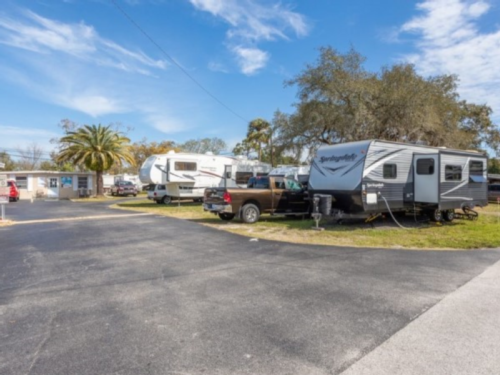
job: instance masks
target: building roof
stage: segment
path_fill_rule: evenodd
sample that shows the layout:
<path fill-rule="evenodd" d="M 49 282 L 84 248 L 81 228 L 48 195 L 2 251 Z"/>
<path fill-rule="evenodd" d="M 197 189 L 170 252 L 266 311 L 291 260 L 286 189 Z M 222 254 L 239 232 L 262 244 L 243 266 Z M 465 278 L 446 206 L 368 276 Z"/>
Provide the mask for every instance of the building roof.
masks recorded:
<path fill-rule="evenodd" d="M 4 171 L 0 172 L 3 174 L 16 175 L 25 175 L 36 174 L 55 175 L 95 175 L 95 172 L 73 172 L 51 171 L 45 171 L 37 170 L 39 171 L 34 170 L 36 171 Z"/>

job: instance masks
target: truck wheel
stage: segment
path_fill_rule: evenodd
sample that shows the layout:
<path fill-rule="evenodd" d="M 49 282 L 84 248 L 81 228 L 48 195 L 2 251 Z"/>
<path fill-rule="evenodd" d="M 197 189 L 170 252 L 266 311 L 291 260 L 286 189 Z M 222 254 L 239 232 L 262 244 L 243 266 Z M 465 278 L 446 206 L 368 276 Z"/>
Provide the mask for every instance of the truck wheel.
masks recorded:
<path fill-rule="evenodd" d="M 442 212 L 442 215 L 445 221 L 450 222 L 454 220 L 455 216 L 455 210 L 453 209 L 449 209 L 451 210 L 446 210 Z"/>
<path fill-rule="evenodd" d="M 432 220 L 430 221 L 438 222 L 442 221 L 443 218 L 442 211 L 435 209 L 436 210 L 431 210 L 427 211 L 427 216 Z"/>
<path fill-rule="evenodd" d="M 258 221 L 259 219 L 260 213 L 259 209 L 256 205 L 252 204 L 246 204 L 242 209 L 242 213 L 241 217 L 243 222 L 250 224 L 252 224 Z"/>
<path fill-rule="evenodd" d="M 228 221 L 232 220 L 235 216 L 235 214 L 227 213 L 219 213 L 218 215 L 221 220 Z"/>
<path fill-rule="evenodd" d="M 162 199 L 161 202 L 162 204 L 166 204 L 167 205 L 171 203 L 172 199 L 170 196 L 165 195 Z"/>

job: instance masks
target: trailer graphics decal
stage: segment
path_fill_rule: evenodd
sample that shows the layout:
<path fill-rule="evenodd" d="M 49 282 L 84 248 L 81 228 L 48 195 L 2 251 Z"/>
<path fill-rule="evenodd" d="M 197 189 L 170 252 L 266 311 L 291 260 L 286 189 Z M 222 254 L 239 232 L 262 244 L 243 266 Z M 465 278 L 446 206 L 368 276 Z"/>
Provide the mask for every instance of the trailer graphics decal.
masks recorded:
<path fill-rule="evenodd" d="M 363 174 L 363 177 L 365 177 L 369 174 L 375 169 L 379 166 L 392 159 L 399 155 L 399 153 L 403 151 L 405 149 L 397 149 L 387 154 L 376 160 L 370 165 L 367 167 L 365 167 L 365 170 Z M 375 152 L 375 155 L 387 151 L 386 149 Z"/>
<path fill-rule="evenodd" d="M 333 162 L 337 163 L 342 161 L 347 162 L 353 161 L 359 156 L 354 153 L 350 154 L 346 154 L 341 156 L 331 155 L 333 156 L 326 156 L 328 157 L 323 156 L 319 158 L 319 162 L 323 164 L 323 163 L 328 162 Z"/>
<path fill-rule="evenodd" d="M 313 160 L 313 162 L 311 166 L 311 168 L 316 170 L 321 174 L 326 177 L 325 173 L 321 170 L 321 168 L 317 165 L 315 160 Z"/>

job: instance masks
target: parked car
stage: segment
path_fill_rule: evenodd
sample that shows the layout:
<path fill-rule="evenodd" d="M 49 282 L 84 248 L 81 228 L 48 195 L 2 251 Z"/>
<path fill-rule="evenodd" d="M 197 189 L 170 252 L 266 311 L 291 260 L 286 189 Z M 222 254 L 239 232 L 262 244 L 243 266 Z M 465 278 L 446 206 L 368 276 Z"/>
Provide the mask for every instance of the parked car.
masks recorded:
<path fill-rule="evenodd" d="M 12 180 L 8 180 L 7 182 L 7 186 L 10 188 L 9 191 L 9 201 L 14 202 L 20 201 L 19 200 L 20 196 L 20 192 L 18 186 L 17 188 L 16 182 Z"/>
<path fill-rule="evenodd" d="M 203 209 L 218 215 L 223 220 L 231 220 L 235 217 L 239 217 L 243 222 L 251 224 L 257 222 L 262 213 L 269 213 L 273 215 L 298 216 L 306 217 L 310 214 L 310 204 L 306 189 L 297 181 L 291 178 L 267 176 L 269 177 L 253 177 L 248 182 L 248 188 L 207 188 L 205 191 Z"/>
<path fill-rule="evenodd" d="M 147 199 L 152 200 L 158 204 L 170 204 L 171 202 L 171 197 L 166 195 L 166 186 L 163 184 L 157 184 L 152 187 L 151 185 L 147 192 Z"/>
<path fill-rule="evenodd" d="M 167 195 L 167 189 L 165 184 L 149 184 L 147 191 L 147 199 L 152 200 L 158 204 L 170 204 L 172 201 L 172 196 Z M 182 197 L 183 198 L 176 197 L 176 200 L 191 200 L 194 202 L 202 202 L 204 198 L 200 198 Z"/>
<path fill-rule="evenodd" d="M 133 182 L 120 180 L 121 181 L 116 181 L 114 185 L 112 186 L 110 191 L 112 196 L 126 196 L 130 195 L 137 196 L 137 189 Z"/>
<path fill-rule="evenodd" d="M 488 185 L 488 200 L 496 202 L 498 198 L 499 200 L 500 198 L 500 184 L 492 184 Z"/>

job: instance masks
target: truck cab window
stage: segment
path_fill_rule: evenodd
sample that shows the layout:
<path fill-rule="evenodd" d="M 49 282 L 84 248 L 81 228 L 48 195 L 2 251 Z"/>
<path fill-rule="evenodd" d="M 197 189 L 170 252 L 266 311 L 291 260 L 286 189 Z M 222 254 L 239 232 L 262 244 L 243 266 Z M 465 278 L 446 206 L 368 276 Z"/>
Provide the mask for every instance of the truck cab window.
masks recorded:
<path fill-rule="evenodd" d="M 285 187 L 287 190 L 298 191 L 302 190 L 302 186 L 301 185 L 298 181 L 291 179 L 285 179 Z"/>

